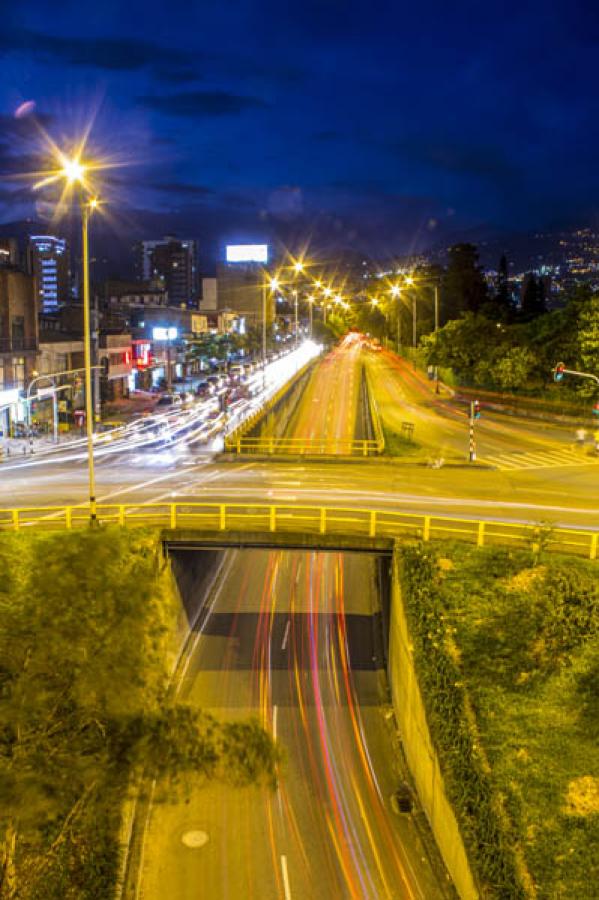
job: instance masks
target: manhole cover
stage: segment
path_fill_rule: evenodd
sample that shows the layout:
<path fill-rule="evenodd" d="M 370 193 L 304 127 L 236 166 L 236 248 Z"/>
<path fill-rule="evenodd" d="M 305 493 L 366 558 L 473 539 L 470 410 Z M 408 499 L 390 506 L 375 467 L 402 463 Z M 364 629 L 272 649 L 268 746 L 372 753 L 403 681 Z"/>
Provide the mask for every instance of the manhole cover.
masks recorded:
<path fill-rule="evenodd" d="M 183 845 L 193 849 L 201 848 L 208 842 L 209 838 L 208 834 L 204 831 L 200 830 L 193 830 L 185 833 L 182 838 Z"/>

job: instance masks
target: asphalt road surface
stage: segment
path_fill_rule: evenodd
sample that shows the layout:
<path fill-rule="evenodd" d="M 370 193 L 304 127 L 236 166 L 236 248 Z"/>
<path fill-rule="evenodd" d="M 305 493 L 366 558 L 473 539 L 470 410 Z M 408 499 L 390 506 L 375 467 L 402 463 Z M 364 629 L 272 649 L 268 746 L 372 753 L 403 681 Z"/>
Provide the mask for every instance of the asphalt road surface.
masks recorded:
<path fill-rule="evenodd" d="M 386 680 L 375 637 L 377 599 L 374 558 L 361 555 L 296 552 L 238 551 L 227 554 L 224 574 L 209 603 L 209 613 L 196 633 L 180 685 L 179 698 L 226 719 L 255 715 L 269 728 L 286 752 L 277 790 L 233 788 L 222 784 L 194 787 L 188 796 L 164 797 L 154 806 L 145 839 L 140 896 L 148 900 L 185 900 L 198 897 L 321 900 L 446 897 L 445 874 L 431 863 L 412 817 L 395 814 L 389 801 L 401 778 L 393 748 L 391 730 L 380 703 Z M 198 848 L 188 846 L 199 833 L 206 842 Z"/>
<path fill-rule="evenodd" d="M 335 423 L 332 434 L 353 434 L 360 351 L 371 365 L 381 414 L 393 418 L 394 427 L 409 418 L 414 424 L 416 440 L 423 449 L 395 460 L 312 460 L 221 462 L 215 453 L 199 445 L 139 447 L 96 460 L 97 497 L 101 503 L 143 503 L 173 501 L 285 502 L 401 509 L 408 511 L 538 522 L 596 527 L 599 522 L 599 460 L 588 451 L 572 447 L 572 427 L 489 413 L 486 409 L 476 426 L 480 467 L 467 463 L 468 425 L 464 409 L 456 406 L 447 396 L 437 397 L 429 380 L 392 355 L 357 350 L 355 346 L 339 350 L 322 372 L 328 373 L 318 393 L 305 391 L 291 427 L 307 431 L 315 421 Z M 61 460 L 59 455 L 49 459 L 6 460 L 0 464 L 0 507 L 83 504 L 87 502 L 87 474 L 84 460 Z M 427 458 L 445 457 L 445 466 L 436 470 L 427 466 Z M 354 388 L 350 391 L 348 379 L 354 372 Z"/>
<path fill-rule="evenodd" d="M 348 452 L 348 446 L 355 436 L 361 380 L 361 351 L 359 341 L 346 338 L 342 343 L 328 354 L 315 368 L 307 384 L 297 411 L 285 431 L 285 437 L 324 441 L 333 454 L 342 455 Z"/>

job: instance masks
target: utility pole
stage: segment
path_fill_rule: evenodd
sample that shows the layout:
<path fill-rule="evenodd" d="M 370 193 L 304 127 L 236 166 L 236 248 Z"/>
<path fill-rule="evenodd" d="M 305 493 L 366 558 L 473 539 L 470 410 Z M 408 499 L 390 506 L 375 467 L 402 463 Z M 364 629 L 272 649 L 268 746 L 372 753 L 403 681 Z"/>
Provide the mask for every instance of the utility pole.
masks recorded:
<path fill-rule="evenodd" d="M 436 282 L 434 285 L 434 333 L 437 335 L 439 327 L 439 287 Z M 438 367 L 436 364 L 434 368 L 435 391 L 436 395 L 440 393 L 439 384 Z"/>
<path fill-rule="evenodd" d="M 417 343 L 417 305 L 416 294 L 413 290 L 412 297 L 412 345 L 415 350 Z"/>
<path fill-rule="evenodd" d="M 480 418 L 480 404 L 478 400 L 474 400 L 470 402 L 469 431 L 469 462 L 475 462 L 477 457 L 476 450 L 475 425 L 475 420 Z"/>

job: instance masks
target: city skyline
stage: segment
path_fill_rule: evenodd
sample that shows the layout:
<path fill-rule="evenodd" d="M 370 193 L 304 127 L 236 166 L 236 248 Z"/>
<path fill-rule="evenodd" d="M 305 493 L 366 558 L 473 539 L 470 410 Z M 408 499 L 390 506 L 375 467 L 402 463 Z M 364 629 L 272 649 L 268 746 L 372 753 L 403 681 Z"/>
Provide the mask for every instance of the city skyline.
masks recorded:
<path fill-rule="evenodd" d="M 468 4 L 449 10 L 434 2 L 409 11 L 384 2 L 366 16 L 361 4 L 331 2 L 282 9 L 269 2 L 238 5 L 232 15 L 209 3 L 194 11 L 172 3 L 167 18 L 160 3 L 105 4 L 83 23 L 68 2 L 47 19 L 47 7 L 33 1 L 26 10 L 7 12 L 0 44 L 1 171 L 7 177 L 32 168 L 34 117 L 58 140 L 74 138 L 74 132 L 95 119 L 89 146 L 114 155 L 127 166 L 114 174 L 119 199 L 113 214 L 118 234 L 139 237 L 142 222 L 149 236 L 189 233 L 213 247 L 218 240 L 309 237 L 338 246 L 392 253 L 415 250 L 457 237 L 580 224 L 594 224 L 596 209 L 591 199 L 598 180 L 593 161 L 595 125 L 591 50 L 598 21 L 593 11 L 556 4 L 550 11 L 536 3 L 521 9 L 488 5 L 483 13 Z M 0 215 L 3 222 L 48 213 L 39 199 L 5 176 L 0 185 Z"/>

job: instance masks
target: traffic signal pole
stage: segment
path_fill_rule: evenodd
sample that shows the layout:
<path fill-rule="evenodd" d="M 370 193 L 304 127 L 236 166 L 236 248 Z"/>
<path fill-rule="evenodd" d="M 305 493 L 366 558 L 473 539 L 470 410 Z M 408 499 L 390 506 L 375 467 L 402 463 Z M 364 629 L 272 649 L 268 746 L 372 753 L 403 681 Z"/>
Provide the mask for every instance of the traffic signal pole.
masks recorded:
<path fill-rule="evenodd" d="M 470 402 L 469 429 L 469 462 L 475 462 L 477 457 L 476 450 L 475 423 L 476 419 L 480 418 L 480 404 L 478 400 L 474 400 Z"/>
<path fill-rule="evenodd" d="M 469 430 L 469 462 L 473 462 L 476 461 L 476 448 L 474 424 L 474 404 L 471 400 L 470 407 Z"/>

